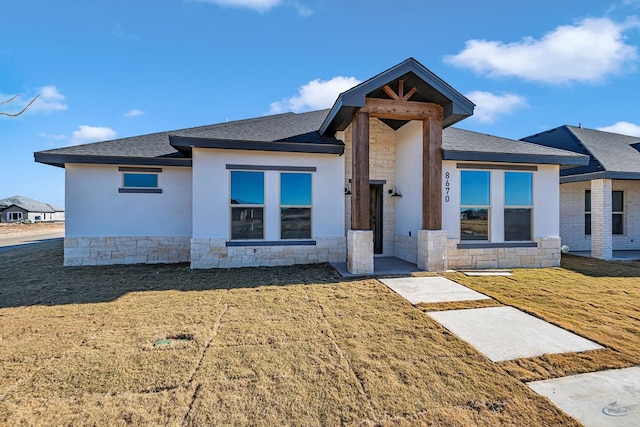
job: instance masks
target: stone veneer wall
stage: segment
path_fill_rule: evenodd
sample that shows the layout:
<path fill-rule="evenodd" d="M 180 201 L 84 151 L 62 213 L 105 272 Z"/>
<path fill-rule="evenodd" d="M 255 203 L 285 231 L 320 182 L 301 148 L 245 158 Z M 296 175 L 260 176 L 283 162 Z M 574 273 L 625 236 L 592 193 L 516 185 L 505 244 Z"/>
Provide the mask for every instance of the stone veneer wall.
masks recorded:
<path fill-rule="evenodd" d="M 127 236 L 123 237 L 68 237 L 64 239 L 64 266 L 127 264 L 143 263 L 148 264 L 189 262 L 190 253 L 190 237 L 180 236 Z"/>
<path fill-rule="evenodd" d="M 561 253 L 560 248 L 560 238 L 544 238 L 540 239 L 536 239 L 537 247 L 489 248 L 485 248 L 457 249 L 459 241 L 455 239 L 449 240 L 447 244 L 447 255 L 448 267 L 452 269 L 520 268 L 529 268 L 550 267 L 559 266 Z"/>
<path fill-rule="evenodd" d="M 227 239 L 214 238 L 210 239 L 204 238 L 191 239 L 191 269 L 252 267 L 263 266 L 279 266 L 328 262 L 343 262 L 346 258 L 346 237 L 333 237 L 331 238 L 315 238 L 316 245 L 292 246 L 283 245 L 271 246 L 226 246 Z"/>
<path fill-rule="evenodd" d="M 396 132 L 378 119 L 371 117 L 369 129 L 369 152 L 369 180 L 382 180 L 387 181 L 383 188 L 383 252 L 385 256 L 393 256 L 394 252 L 395 216 L 395 198 L 392 198 L 388 192 L 395 185 L 396 175 Z M 345 148 L 344 158 L 345 164 L 345 183 L 352 179 L 352 126 L 351 124 L 344 130 Z M 345 234 L 351 227 L 351 196 L 345 196 Z"/>
<path fill-rule="evenodd" d="M 400 235 L 394 235 L 394 256 L 398 258 L 412 263 L 417 265 L 417 237 L 412 237 Z"/>

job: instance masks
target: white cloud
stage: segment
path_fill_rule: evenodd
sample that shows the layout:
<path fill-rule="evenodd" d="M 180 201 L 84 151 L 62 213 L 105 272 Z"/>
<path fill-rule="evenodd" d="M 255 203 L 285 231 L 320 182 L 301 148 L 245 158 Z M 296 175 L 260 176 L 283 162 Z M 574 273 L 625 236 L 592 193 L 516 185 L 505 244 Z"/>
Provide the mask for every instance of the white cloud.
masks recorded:
<path fill-rule="evenodd" d="M 624 31 L 640 26 L 636 19 L 629 19 L 623 23 L 618 23 L 606 18 L 586 18 L 574 25 L 559 26 L 539 39 L 528 37 L 518 42 L 506 43 L 500 41 L 472 40 L 467 41 L 466 48 L 457 54 L 445 57 L 444 61 L 455 66 L 469 68 L 478 73 L 486 73 L 492 77 L 513 76 L 529 80 L 555 84 L 573 82 L 598 82 L 608 75 L 622 71 L 625 65 L 633 66 L 638 56 L 636 47 L 625 43 Z"/>
<path fill-rule="evenodd" d="M 41 87 L 38 92 L 39 97 L 28 108 L 24 113 L 48 113 L 58 111 L 63 111 L 68 109 L 68 105 L 64 102 L 65 96 L 61 94 L 54 85 Z M 34 100 L 35 95 L 19 95 L 14 98 L 15 95 L 5 95 L 0 93 L 0 101 L 7 101 L 12 98 L 14 99 L 3 105 L 3 111 L 11 113 L 18 113 L 26 107 Z"/>
<path fill-rule="evenodd" d="M 499 116 L 511 114 L 516 110 L 527 106 L 526 99 L 519 95 L 508 93 L 498 94 L 482 91 L 473 91 L 464 95 L 476 104 L 472 118 L 482 123 L 493 123 Z"/>
<path fill-rule="evenodd" d="M 97 127 L 85 125 L 81 125 L 78 130 L 72 132 L 71 145 L 75 145 L 101 141 L 113 139 L 117 136 L 117 132 L 112 129 L 108 127 Z"/>
<path fill-rule="evenodd" d="M 64 103 L 65 97 L 58 91 L 57 86 L 51 85 L 40 88 L 39 93 L 39 97 L 29 109 L 30 112 L 46 112 L 63 111 L 68 109 L 68 105 Z"/>
<path fill-rule="evenodd" d="M 205 3 L 213 3 L 223 7 L 233 7 L 248 8 L 256 11 L 262 13 L 267 11 L 276 6 L 280 5 L 282 2 L 282 0 L 187 0 L 189 1 Z"/>
<path fill-rule="evenodd" d="M 270 104 L 270 113 L 275 114 L 287 111 L 299 112 L 322 109 L 331 107 L 339 94 L 357 85 L 361 82 L 354 77 L 338 76 L 326 81 L 318 79 L 313 80 L 299 88 L 298 95 L 283 99 L 282 101 L 276 102 Z"/>
<path fill-rule="evenodd" d="M 144 115 L 144 112 L 140 110 L 136 109 L 133 109 L 124 114 L 124 117 L 129 118 L 135 117 L 139 116 Z"/>
<path fill-rule="evenodd" d="M 597 128 L 597 130 L 615 133 L 632 136 L 640 137 L 640 126 L 629 122 L 623 121 L 619 121 L 613 125 L 602 127 Z"/>

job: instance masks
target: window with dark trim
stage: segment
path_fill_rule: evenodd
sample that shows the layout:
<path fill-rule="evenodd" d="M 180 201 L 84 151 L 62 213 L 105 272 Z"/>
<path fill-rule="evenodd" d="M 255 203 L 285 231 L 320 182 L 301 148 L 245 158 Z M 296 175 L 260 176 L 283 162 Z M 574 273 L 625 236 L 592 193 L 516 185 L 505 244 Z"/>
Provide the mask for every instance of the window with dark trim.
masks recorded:
<path fill-rule="evenodd" d="M 531 172 L 504 172 L 504 179 L 505 188 L 504 193 L 504 241 L 531 241 L 532 217 L 532 204 L 533 176 Z"/>
<path fill-rule="evenodd" d="M 163 170 L 160 168 L 128 167 L 119 167 L 119 170 L 122 174 L 121 188 L 119 190 L 120 193 L 162 193 L 162 189 L 159 186 L 159 174 Z"/>
<path fill-rule="evenodd" d="M 231 190 L 230 206 L 231 208 L 231 240 L 264 240 L 264 172 L 258 171 L 238 171 L 234 170 L 230 172 Z"/>
<path fill-rule="evenodd" d="M 8 220 L 11 221 L 18 221 L 23 219 L 23 212 L 8 212 Z"/>
<path fill-rule="evenodd" d="M 312 208 L 312 173 L 304 173 L 282 172 L 280 175 L 280 239 L 311 239 L 312 231 L 311 223 Z"/>
<path fill-rule="evenodd" d="M 612 235 L 624 235 L 624 191 L 612 191 Z M 585 194 L 585 235 L 591 235 L 591 191 L 586 189 Z"/>
<path fill-rule="evenodd" d="M 472 240 L 489 241 L 490 191 L 490 171 L 480 171 L 464 170 L 460 172 L 461 176 L 461 195 L 460 218 L 461 229 L 460 240 Z"/>

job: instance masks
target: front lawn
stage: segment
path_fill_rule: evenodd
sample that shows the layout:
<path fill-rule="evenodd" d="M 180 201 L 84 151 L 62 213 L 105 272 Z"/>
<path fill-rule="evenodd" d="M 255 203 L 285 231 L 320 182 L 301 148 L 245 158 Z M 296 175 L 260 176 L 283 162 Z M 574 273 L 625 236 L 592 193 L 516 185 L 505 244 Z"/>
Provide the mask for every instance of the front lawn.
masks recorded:
<path fill-rule="evenodd" d="M 225 270 L 191 271 L 187 265 L 124 266 L 62 268 L 62 243 L 56 242 L 0 252 L 0 424 L 17 425 L 431 425 L 443 426 L 494 425 L 578 425 L 574 421 L 524 385 L 517 371 L 491 362 L 376 280 L 344 280 L 327 265 Z M 522 308 L 606 345 L 616 363 L 638 363 L 638 280 L 627 269 L 615 279 L 593 277 L 567 265 L 565 269 L 519 270 L 510 278 L 469 278 L 455 274 L 455 278 L 504 302 Z M 601 283 L 597 297 L 588 293 L 596 291 L 591 281 Z M 585 309 L 596 301 L 602 308 Z M 617 333 L 606 333 L 604 323 Z M 581 292 L 570 291 L 581 283 Z M 620 323 L 610 323 L 618 315 Z"/>

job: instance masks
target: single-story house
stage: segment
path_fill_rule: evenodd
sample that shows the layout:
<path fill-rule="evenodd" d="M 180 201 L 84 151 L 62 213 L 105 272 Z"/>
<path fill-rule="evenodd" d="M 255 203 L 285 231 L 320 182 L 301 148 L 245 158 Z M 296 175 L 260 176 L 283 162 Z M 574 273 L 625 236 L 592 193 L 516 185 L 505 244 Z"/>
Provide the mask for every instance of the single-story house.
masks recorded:
<path fill-rule="evenodd" d="M 613 250 L 640 250 L 640 138 L 602 131 L 571 126 L 563 126 L 522 139 L 523 140 L 549 147 L 554 147 L 589 155 L 589 164 L 563 169 L 560 175 L 560 234 L 563 245 L 567 245 L 570 251 L 590 251 L 593 257 L 604 259 L 611 259 Z"/>
<path fill-rule="evenodd" d="M 474 104 L 412 57 L 339 95 L 331 109 L 298 114 L 288 113 L 50 150 L 35 153 L 35 161 L 65 168 L 67 218 L 64 263 L 70 265 L 128 263 L 190 262 L 192 268 L 267 266 L 322 262 L 346 262 L 351 273 L 372 274 L 376 256 L 393 256 L 416 264 L 421 270 L 438 271 L 448 268 L 539 267 L 558 265 L 560 257 L 559 218 L 559 173 L 562 166 L 587 164 L 588 156 L 559 149 L 457 129 L 451 126 L 473 114 Z"/>
<path fill-rule="evenodd" d="M 19 222 L 24 221 L 41 222 L 65 221 L 65 215 L 64 209 L 47 203 L 42 202 L 23 196 L 14 196 L 0 200 L 0 222 Z"/>

